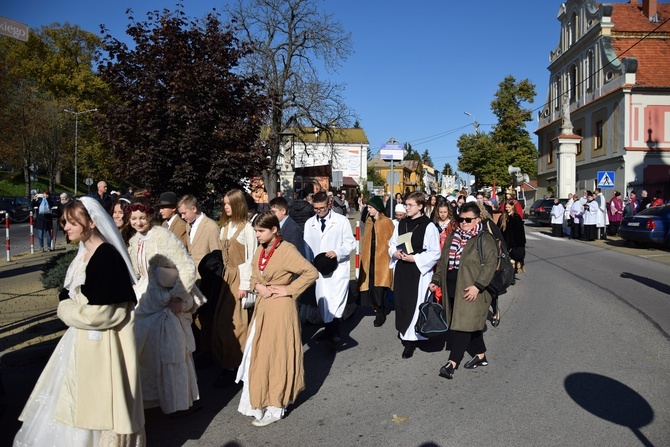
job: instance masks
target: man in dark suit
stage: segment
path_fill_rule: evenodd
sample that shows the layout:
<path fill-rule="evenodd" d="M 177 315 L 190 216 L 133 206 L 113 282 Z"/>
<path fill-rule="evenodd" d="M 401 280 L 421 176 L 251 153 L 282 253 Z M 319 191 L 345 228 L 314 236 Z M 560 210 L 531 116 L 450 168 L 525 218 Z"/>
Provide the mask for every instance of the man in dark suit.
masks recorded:
<path fill-rule="evenodd" d="M 280 229 L 283 240 L 292 243 L 304 257 L 304 243 L 303 232 L 300 227 L 288 214 L 288 204 L 285 198 L 281 197 L 274 197 L 269 203 L 270 209 L 277 217 L 280 223 Z"/>

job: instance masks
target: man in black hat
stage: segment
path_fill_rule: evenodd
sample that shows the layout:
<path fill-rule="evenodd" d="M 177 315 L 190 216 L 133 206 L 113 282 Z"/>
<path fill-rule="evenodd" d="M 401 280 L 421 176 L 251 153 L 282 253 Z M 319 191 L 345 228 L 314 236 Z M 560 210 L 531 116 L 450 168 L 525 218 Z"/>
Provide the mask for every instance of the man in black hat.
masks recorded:
<path fill-rule="evenodd" d="M 188 250 L 189 242 L 188 225 L 181 217 L 177 211 L 177 195 L 173 192 L 164 192 L 159 196 L 159 200 L 156 206 L 162 219 L 163 219 L 162 226 L 169 229 L 171 231 L 179 238 Z"/>

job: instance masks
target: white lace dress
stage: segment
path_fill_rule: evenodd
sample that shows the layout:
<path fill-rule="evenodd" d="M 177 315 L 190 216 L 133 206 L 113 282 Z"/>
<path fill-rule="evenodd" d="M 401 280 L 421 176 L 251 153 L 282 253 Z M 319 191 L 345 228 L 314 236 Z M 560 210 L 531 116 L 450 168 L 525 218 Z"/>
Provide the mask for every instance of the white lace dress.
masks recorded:
<path fill-rule="evenodd" d="M 191 311 L 197 308 L 193 295 L 196 276 L 194 263 L 179 240 L 167 228 L 153 227 L 146 235 L 136 234 L 130 241 L 131 259 L 139 279 L 135 289 L 138 302 L 135 312 L 135 332 L 139 357 L 143 396 L 145 408 L 159 407 L 166 414 L 189 409 L 199 397 L 197 378 L 192 356 L 195 346 L 191 325 L 192 319 Z M 174 314 L 168 306 L 173 298 L 181 300 L 182 313 Z M 165 277 L 171 276 L 169 286 L 165 282 Z"/>
<path fill-rule="evenodd" d="M 143 428 L 138 434 L 123 435 L 108 431 L 90 430 L 82 429 L 58 422 L 55 417 L 56 409 L 60 398 L 77 396 L 76 357 L 76 339 L 79 328 L 69 327 L 59 342 L 38 380 L 19 419 L 24 422 L 14 440 L 13 447 L 40 447 L 44 446 L 55 447 L 144 447 L 146 442 Z M 69 268 L 68 276 L 72 278 L 68 290 L 76 290 L 85 282 L 87 263 L 82 259 L 85 252 L 81 251 Z M 61 391 L 66 380 L 69 389 Z M 70 293 L 71 300 L 76 298 L 75 293 Z"/>

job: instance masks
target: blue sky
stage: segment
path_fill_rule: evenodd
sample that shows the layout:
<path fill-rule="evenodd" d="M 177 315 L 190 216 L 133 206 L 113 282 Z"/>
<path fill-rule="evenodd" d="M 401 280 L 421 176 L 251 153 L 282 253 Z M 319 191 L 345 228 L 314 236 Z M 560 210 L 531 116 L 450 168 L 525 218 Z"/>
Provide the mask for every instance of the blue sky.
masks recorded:
<path fill-rule="evenodd" d="M 536 101 L 527 107 L 539 109 L 547 95 L 549 54 L 558 44 L 560 25 L 556 18 L 561 4 L 560 0 L 488 0 L 466 1 L 428 0 L 322 0 L 318 7 L 334 15 L 352 35 L 354 52 L 333 78 L 346 84 L 345 98 L 358 115 L 375 153 L 391 136 L 402 142 L 409 142 L 421 153 L 427 148 L 439 171 L 448 162 L 456 169 L 458 154 L 456 143 L 461 133 L 473 133 L 472 118 L 463 113 L 470 112 L 480 124 L 480 131 L 489 131 L 496 121 L 489 107 L 499 83 L 509 74 L 519 80 L 527 78 L 536 85 Z M 114 36 L 122 38 L 127 24 L 126 9 L 132 7 L 136 19 L 144 19 L 147 11 L 175 7 L 176 0 L 9 0 L 0 9 L 1 16 L 37 27 L 55 22 L 68 22 L 98 34 L 100 24 L 105 24 Z M 214 8 L 223 9 L 224 1 L 204 0 L 181 0 L 188 16 L 199 17 Z M 527 123 L 531 135 L 537 126 L 537 121 Z"/>

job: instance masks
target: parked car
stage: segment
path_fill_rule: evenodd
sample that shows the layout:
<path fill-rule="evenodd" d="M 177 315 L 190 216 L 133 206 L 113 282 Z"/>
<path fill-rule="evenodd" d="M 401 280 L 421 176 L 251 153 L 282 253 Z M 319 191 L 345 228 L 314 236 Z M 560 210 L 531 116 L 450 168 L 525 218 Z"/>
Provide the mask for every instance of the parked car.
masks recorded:
<path fill-rule="evenodd" d="M 24 197 L 18 197 L 2 196 L 0 199 L 0 211 L 4 211 L 0 215 L 0 223 L 5 223 L 5 216 L 8 215 L 10 219 L 10 222 L 24 222 L 29 219 L 31 208 L 31 203 Z"/>
<path fill-rule="evenodd" d="M 619 235 L 624 239 L 639 244 L 652 244 L 670 247 L 670 205 L 664 205 L 662 206 L 652 207 L 648 208 L 633 216 L 625 217 L 622 221 L 619 230 Z"/>
<path fill-rule="evenodd" d="M 540 199 L 535 201 L 531 206 L 529 211 L 528 218 L 534 223 L 544 225 L 551 225 L 551 210 L 554 204 L 554 198 L 549 198 L 547 199 Z M 569 199 L 559 199 L 559 201 L 564 207 Z"/>

